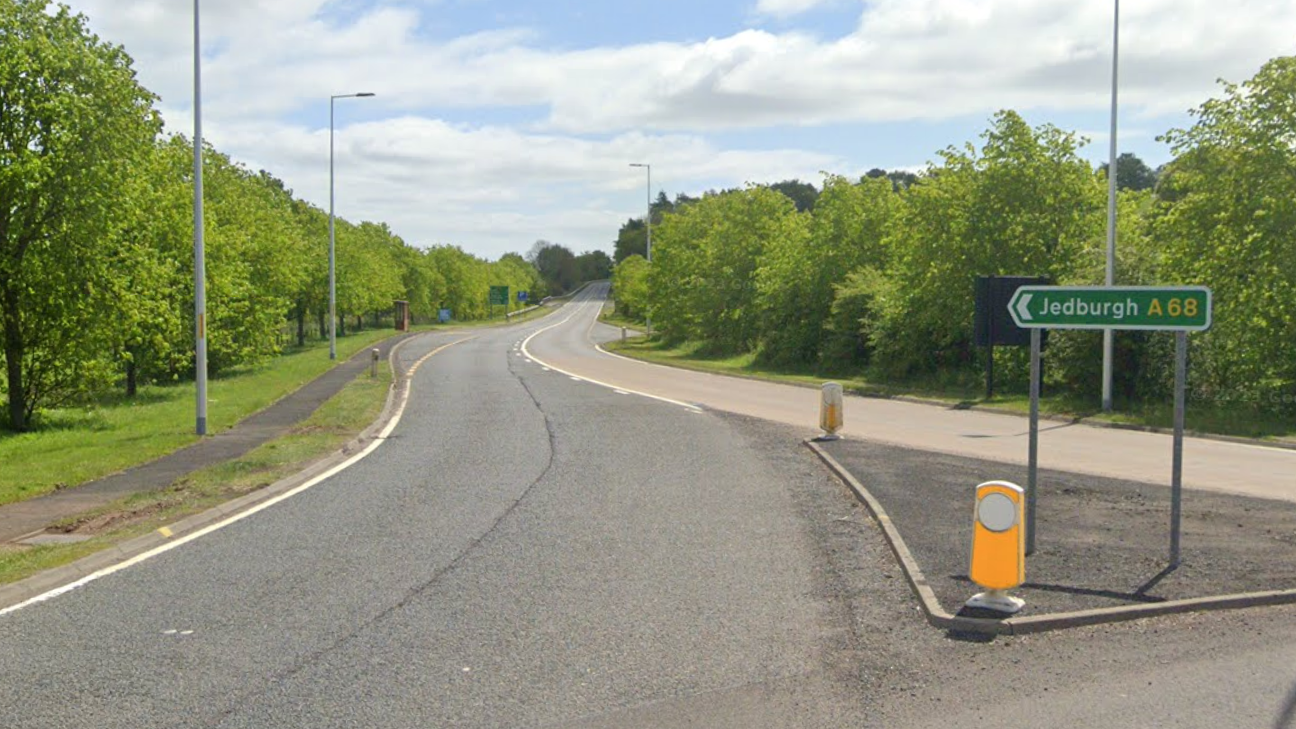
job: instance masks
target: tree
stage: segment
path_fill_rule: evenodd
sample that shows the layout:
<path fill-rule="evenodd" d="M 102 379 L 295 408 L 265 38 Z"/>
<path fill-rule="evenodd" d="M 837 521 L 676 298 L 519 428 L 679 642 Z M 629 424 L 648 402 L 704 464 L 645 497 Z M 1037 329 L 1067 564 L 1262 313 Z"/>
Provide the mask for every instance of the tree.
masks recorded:
<path fill-rule="evenodd" d="M 649 263 L 642 256 L 633 255 L 618 263 L 612 274 L 612 287 L 616 302 L 617 310 L 625 316 L 641 318 L 647 310 L 649 301 L 648 276 Z"/>
<path fill-rule="evenodd" d="M 808 212 L 814 209 L 819 193 L 813 184 L 801 182 L 798 178 L 775 183 L 769 186 L 773 190 L 783 194 L 793 201 L 798 212 Z"/>
<path fill-rule="evenodd" d="M 575 255 L 565 246 L 542 240 L 538 240 L 533 246 L 526 259 L 538 270 L 551 294 L 559 295 L 569 292 L 580 282 Z"/>
<path fill-rule="evenodd" d="M 129 56 L 119 47 L 102 42 L 86 28 L 86 19 L 61 5 L 49 12 L 45 0 L 6 0 L 0 4 L 0 180 L 0 309 L 10 428 L 26 430 L 36 409 L 75 395 L 87 383 L 103 380 L 97 371 L 108 366 L 105 349 L 113 349 L 111 283 L 117 274 L 110 251 L 124 224 L 117 193 L 130 184 L 135 169 L 148 154 L 161 125 L 153 106 L 155 97 L 137 83 Z"/>
<path fill-rule="evenodd" d="M 618 263 L 633 255 L 638 255 L 642 257 L 646 255 L 646 227 L 642 219 L 628 219 L 621 227 L 614 243 L 614 261 Z"/>
<path fill-rule="evenodd" d="M 1157 183 L 1158 174 L 1133 153 L 1120 153 L 1117 159 L 1117 188 L 1122 191 L 1126 190 L 1139 191 L 1153 189 Z M 1109 164 L 1103 163 L 1099 169 L 1105 176 Z"/>
<path fill-rule="evenodd" d="M 827 176 L 813 212 L 809 217 L 809 234 L 807 238 L 792 236 L 771 240 L 757 274 L 757 284 L 764 313 L 762 317 L 762 358 L 775 363 L 815 364 L 821 360 L 825 338 L 830 333 L 825 327 L 832 310 L 834 286 L 844 280 L 849 273 L 861 267 L 885 268 L 890 258 L 886 241 L 901 201 L 887 179 L 867 179 L 855 184 L 840 176 Z"/>
<path fill-rule="evenodd" d="M 576 257 L 576 266 L 578 279 L 582 282 L 604 280 L 610 278 L 613 265 L 612 260 L 603 250 L 596 250 L 583 253 Z"/>
<path fill-rule="evenodd" d="M 1091 167 L 1077 155 L 1077 136 L 1048 125 L 1033 130 L 1015 111 L 1001 111 L 983 136 L 985 143 L 979 152 L 971 145 L 942 152 L 943 166 L 930 168 L 923 181 L 907 190 L 891 244 L 895 259 L 889 275 L 895 294 L 880 301 L 878 319 L 869 325 L 878 361 L 894 376 L 972 365 L 972 325 L 974 282 L 978 275 L 1044 275 L 1064 284 L 1087 247 L 1101 239 L 1104 191 Z"/>
<path fill-rule="evenodd" d="M 1168 283 L 1210 285 L 1214 293 L 1214 323 L 1210 331 L 1193 337 L 1193 382 L 1200 395 L 1223 401 L 1247 402 L 1275 411 L 1296 412 L 1296 262 L 1292 231 L 1296 229 L 1296 149 L 1293 145 L 1293 131 L 1296 127 L 1296 56 L 1269 60 L 1253 78 L 1243 84 L 1224 84 L 1224 97 L 1209 100 L 1193 112 L 1198 121 L 1189 129 L 1174 129 L 1165 136 L 1176 156 L 1162 183 L 1165 201 L 1154 222 L 1154 234 L 1165 255 L 1162 271 Z"/>
<path fill-rule="evenodd" d="M 901 170 L 888 171 L 878 168 L 873 168 L 865 174 L 865 179 L 872 179 L 885 178 L 891 181 L 893 188 L 897 191 L 906 189 L 918 183 L 920 179 L 918 175 L 912 172 Z"/>
<path fill-rule="evenodd" d="M 649 283 L 654 323 L 660 325 L 671 339 L 701 339 L 717 350 L 727 352 L 749 351 L 758 341 L 761 327 L 756 274 L 759 263 L 770 242 L 788 239 L 803 245 L 807 233 L 806 220 L 789 198 L 766 187 L 752 186 L 747 189 L 706 196 L 698 203 L 683 208 L 680 213 L 665 216 L 660 227 L 660 236 L 654 236 L 654 251 Z"/>

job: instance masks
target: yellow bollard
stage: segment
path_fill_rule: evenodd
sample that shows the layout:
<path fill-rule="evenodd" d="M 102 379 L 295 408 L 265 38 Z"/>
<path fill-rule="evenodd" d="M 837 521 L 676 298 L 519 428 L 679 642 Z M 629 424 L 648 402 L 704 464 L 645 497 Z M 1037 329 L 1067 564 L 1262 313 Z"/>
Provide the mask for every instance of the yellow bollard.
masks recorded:
<path fill-rule="evenodd" d="M 1014 615 L 1024 607 L 1025 601 L 1006 592 L 1023 584 L 1025 575 L 1024 489 L 1007 481 L 992 481 L 977 485 L 974 513 L 974 529 L 969 577 L 974 582 L 988 591 L 971 597 L 965 605 L 970 608 L 980 608 Z"/>
<path fill-rule="evenodd" d="M 834 381 L 822 385 L 821 411 L 820 416 L 820 428 L 825 432 L 817 440 L 837 440 L 840 436 L 836 433 L 844 426 L 844 407 L 842 386 Z"/>

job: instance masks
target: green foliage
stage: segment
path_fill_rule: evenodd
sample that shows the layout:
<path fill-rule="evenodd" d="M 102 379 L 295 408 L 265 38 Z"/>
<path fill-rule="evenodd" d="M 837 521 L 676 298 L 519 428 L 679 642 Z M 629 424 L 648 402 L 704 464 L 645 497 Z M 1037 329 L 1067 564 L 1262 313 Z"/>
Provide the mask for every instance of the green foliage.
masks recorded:
<path fill-rule="evenodd" d="M 640 318 L 649 310 L 650 296 L 648 286 L 648 270 L 650 265 L 643 256 L 632 255 L 617 264 L 612 274 L 612 288 L 616 301 L 617 312 L 627 317 Z"/>
<path fill-rule="evenodd" d="M 824 336 L 821 351 L 821 368 L 827 372 L 840 373 L 871 364 L 873 357 L 873 328 L 883 304 L 894 295 L 894 282 L 879 269 L 868 265 L 852 270 L 840 283 L 834 284 L 830 314 L 824 325 Z"/>
<path fill-rule="evenodd" d="M 646 227 L 642 219 L 629 219 L 621 227 L 614 245 L 614 261 L 618 264 L 634 255 L 646 257 Z"/>
<path fill-rule="evenodd" d="M 861 266 L 884 269 L 890 258 L 886 240 L 901 201 L 887 180 L 867 179 L 854 183 L 842 177 L 827 176 L 812 215 L 808 217 L 808 235 L 793 234 L 770 239 L 756 276 L 762 311 L 760 318 L 763 360 L 775 363 L 815 363 L 819 361 L 828 331 L 825 327 L 833 306 L 834 284 Z"/>
<path fill-rule="evenodd" d="M 611 276 L 613 264 L 612 260 L 603 250 L 596 250 L 583 253 L 576 257 L 575 261 L 578 279 L 582 282 L 605 280 Z"/>
<path fill-rule="evenodd" d="M 527 259 L 536 269 L 544 281 L 549 292 L 554 295 L 561 295 L 573 290 L 581 283 L 579 270 L 575 254 L 565 246 L 539 239 L 528 253 Z"/>
<path fill-rule="evenodd" d="M 98 324 L 118 308 L 112 292 L 121 289 L 114 263 L 128 261 L 138 250 L 114 250 L 130 219 L 119 203 L 131 191 L 133 173 L 145 159 L 161 124 L 152 106 L 155 97 L 137 84 L 130 59 L 121 48 L 100 41 L 87 29 L 85 19 L 62 5 L 48 10 L 44 0 L 5 0 L 0 3 L 0 187 L 0 311 L 8 402 L 8 425 L 15 430 L 26 430 L 36 409 L 93 392 L 110 365 L 115 333 Z"/>
<path fill-rule="evenodd" d="M 179 135 L 163 137 L 153 95 L 138 85 L 127 54 L 90 34 L 83 17 L 40 0 L 0 0 L 0 289 L 0 359 L 6 372 L 0 390 L 8 396 L 8 428 L 25 431 L 38 410 L 76 401 L 88 402 L 125 381 L 128 397 L 143 385 L 193 376 L 193 144 Z M 295 197 L 283 182 L 264 171 L 254 172 L 209 146 L 203 149 L 207 304 L 208 366 L 210 374 L 254 364 L 283 350 L 286 326 L 295 326 L 298 344 L 305 344 L 308 321 L 324 337 L 328 310 L 328 215 Z M 495 282 L 542 296 L 545 288 L 535 268 L 515 254 L 492 265 L 456 249 L 421 250 L 408 246 L 384 224 L 336 221 L 337 307 L 341 334 L 347 322 L 383 321 L 397 299 L 409 300 L 415 317 L 432 318 L 441 305 L 452 307 L 460 320 L 485 316 L 487 287 Z M 606 254 L 588 255 L 583 267 L 597 273 L 609 267 Z"/>
<path fill-rule="evenodd" d="M 651 313 L 668 346 L 700 342 L 706 356 L 755 355 L 757 364 L 838 374 L 861 370 L 894 380 L 972 382 L 982 364 L 971 337 L 974 279 L 982 275 L 1043 275 L 1062 285 L 1094 285 L 1105 281 L 1106 242 L 1105 169 L 1094 170 L 1077 155 L 1078 137 L 1048 125 L 1032 128 L 1014 111 L 997 114 L 980 147 L 947 148 L 922 175 L 873 169 L 858 183 L 829 175 L 812 208 L 799 215 L 775 189 L 801 190 L 802 182 L 716 193 L 666 214 L 654 229 L 654 256 L 645 293 L 637 285 L 647 265 L 628 255 L 613 280 L 624 311 Z M 1119 156 L 1116 282 L 1127 285 L 1200 284 L 1214 289 L 1214 327 L 1193 337 L 1192 386 L 1198 401 L 1276 414 L 1296 412 L 1296 122 L 1296 57 L 1272 59 L 1250 82 L 1224 85 L 1224 96 L 1201 105 L 1192 128 L 1167 133 L 1177 159 L 1155 173 L 1132 153 Z M 1169 397 L 1173 379 L 1173 337 L 1162 333 L 1117 332 L 1115 358 L 1116 395 L 1133 406 Z M 1097 398 L 1100 387 L 1101 335 L 1092 332 L 1056 331 L 1050 339 L 1046 371 L 1050 386 L 1081 398 Z M 1020 350 L 1002 349 L 995 356 L 1004 380 L 1025 385 L 1026 359 Z"/>
<path fill-rule="evenodd" d="M 1117 156 L 1117 186 L 1119 191 L 1138 191 L 1151 190 L 1157 184 L 1158 178 L 1157 172 L 1153 170 L 1140 158 L 1135 154 L 1126 152 Z M 1108 167 L 1108 163 L 1103 163 L 1099 169 L 1105 174 Z"/>
<path fill-rule="evenodd" d="M 1170 131 L 1166 136 L 1177 156 L 1163 182 L 1167 199 L 1154 220 L 1154 234 L 1165 253 L 1163 273 L 1167 283 L 1211 285 L 1214 292 L 1214 326 L 1207 334 L 1193 338 L 1194 388 L 1198 397 L 1296 412 L 1296 237 L 1296 110 L 1296 56 L 1269 61 L 1253 79 L 1240 85 L 1225 84 L 1223 98 L 1210 100 L 1194 111 L 1197 121 L 1190 129 Z"/>
<path fill-rule="evenodd" d="M 792 247 L 808 238 L 807 218 L 797 212 L 790 198 L 764 187 L 707 195 L 702 200 L 664 218 L 654 238 L 653 265 L 649 274 L 649 287 L 653 301 L 652 314 L 655 323 L 673 339 L 706 339 L 720 351 L 733 352 L 748 350 L 756 344 L 761 332 L 756 268 L 769 245 L 787 240 Z"/>
<path fill-rule="evenodd" d="M 798 178 L 774 183 L 768 186 L 773 190 L 783 194 L 793 201 L 798 212 L 809 212 L 814 209 L 820 193 L 811 183 L 801 182 Z"/>
<path fill-rule="evenodd" d="M 1087 163 L 1078 157 L 1076 136 L 1048 125 L 1034 130 L 1014 111 L 997 113 L 980 152 L 971 147 L 944 150 L 942 166 L 930 168 L 924 180 L 907 191 L 892 245 L 897 255 L 889 273 L 895 280 L 895 295 L 883 302 L 873 335 L 877 364 L 894 377 L 974 365 L 971 338 L 975 277 L 983 275 L 1045 275 L 1061 283 L 1082 258 L 1086 245 L 1102 238 L 1103 187 Z"/>

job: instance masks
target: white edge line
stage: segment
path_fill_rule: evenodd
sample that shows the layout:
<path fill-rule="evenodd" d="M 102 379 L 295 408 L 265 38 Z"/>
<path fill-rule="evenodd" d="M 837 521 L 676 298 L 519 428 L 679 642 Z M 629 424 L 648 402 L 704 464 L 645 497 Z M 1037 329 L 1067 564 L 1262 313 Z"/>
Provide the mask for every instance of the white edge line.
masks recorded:
<path fill-rule="evenodd" d="M 692 404 L 648 393 L 614 385 L 570 372 L 554 365 L 534 355 L 529 349 L 529 343 L 537 335 L 566 323 L 582 311 L 585 307 L 581 307 L 563 320 L 540 329 L 534 332 L 525 339 L 522 344 L 522 350 L 534 361 L 559 373 L 613 390 L 621 390 L 627 393 L 679 406 L 697 413 L 705 412 L 700 408 Z"/>
<path fill-rule="evenodd" d="M 305 491 L 343 471 L 369 455 L 381 445 L 399 423 L 409 399 L 410 387 L 405 387 L 396 411 L 392 418 L 379 434 L 362 450 L 352 457 L 300 485 L 225 519 L 108 567 L 9 607 L 0 610 L 0 616 L 4 616 L 35 604 L 49 600 L 74 590 L 98 579 L 128 568 L 233 524 Z M 405 375 L 405 379 L 411 379 L 419 367 L 432 356 L 450 347 L 474 338 L 475 335 L 440 346 L 419 359 Z"/>
<path fill-rule="evenodd" d="M 1286 454 L 1296 457 L 1296 449 L 1252 443 L 1244 443 L 1190 435 L 1185 435 L 1186 439 L 1198 442 L 1207 442 L 1218 445 Z M 671 366 L 625 356 L 607 350 L 595 342 L 594 347 L 601 353 L 607 356 L 644 366 L 672 370 L 678 372 L 686 372 L 713 377 L 729 377 L 727 375 Z M 1114 430 L 1104 426 L 1081 422 L 1080 425 L 1097 430 Z M 1132 430 L 1150 435 L 1171 437 L 1171 433 Z M 855 400 L 866 401 L 871 399 L 863 396 L 847 394 L 846 398 Z M 768 384 L 790 386 L 785 383 L 770 381 L 754 380 Z M 1004 413 L 991 412 L 986 414 L 1006 415 L 1010 417 L 1025 417 Z M 891 442 L 869 437 L 880 442 L 886 442 L 890 445 L 903 445 L 898 442 Z M 1121 476 L 1107 476 L 1115 479 Z M 952 450 L 947 454 L 955 454 Z M 923 403 L 912 403 L 919 405 Z"/>

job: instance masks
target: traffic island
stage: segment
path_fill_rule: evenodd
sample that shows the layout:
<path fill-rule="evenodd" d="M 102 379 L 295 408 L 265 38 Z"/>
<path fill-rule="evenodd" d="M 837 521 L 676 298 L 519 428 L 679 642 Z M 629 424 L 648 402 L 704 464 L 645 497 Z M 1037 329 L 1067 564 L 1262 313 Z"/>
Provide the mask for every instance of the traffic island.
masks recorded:
<path fill-rule="evenodd" d="M 996 620 L 980 611 L 958 610 L 979 589 L 968 577 L 973 527 L 973 492 L 978 483 L 995 480 L 1024 481 L 1026 467 L 853 440 L 806 443 L 856 492 L 881 525 L 930 623 L 950 631 L 999 634 L 1035 632 L 1192 611 L 1296 603 L 1296 503 L 1192 490 L 1183 497 L 1182 563 L 1172 570 L 1168 564 L 1170 493 L 1169 487 L 1043 469 L 1039 476 L 1036 550 L 1027 560 L 1024 584 L 1012 593 L 1025 599 L 1026 607 L 1016 616 Z"/>

